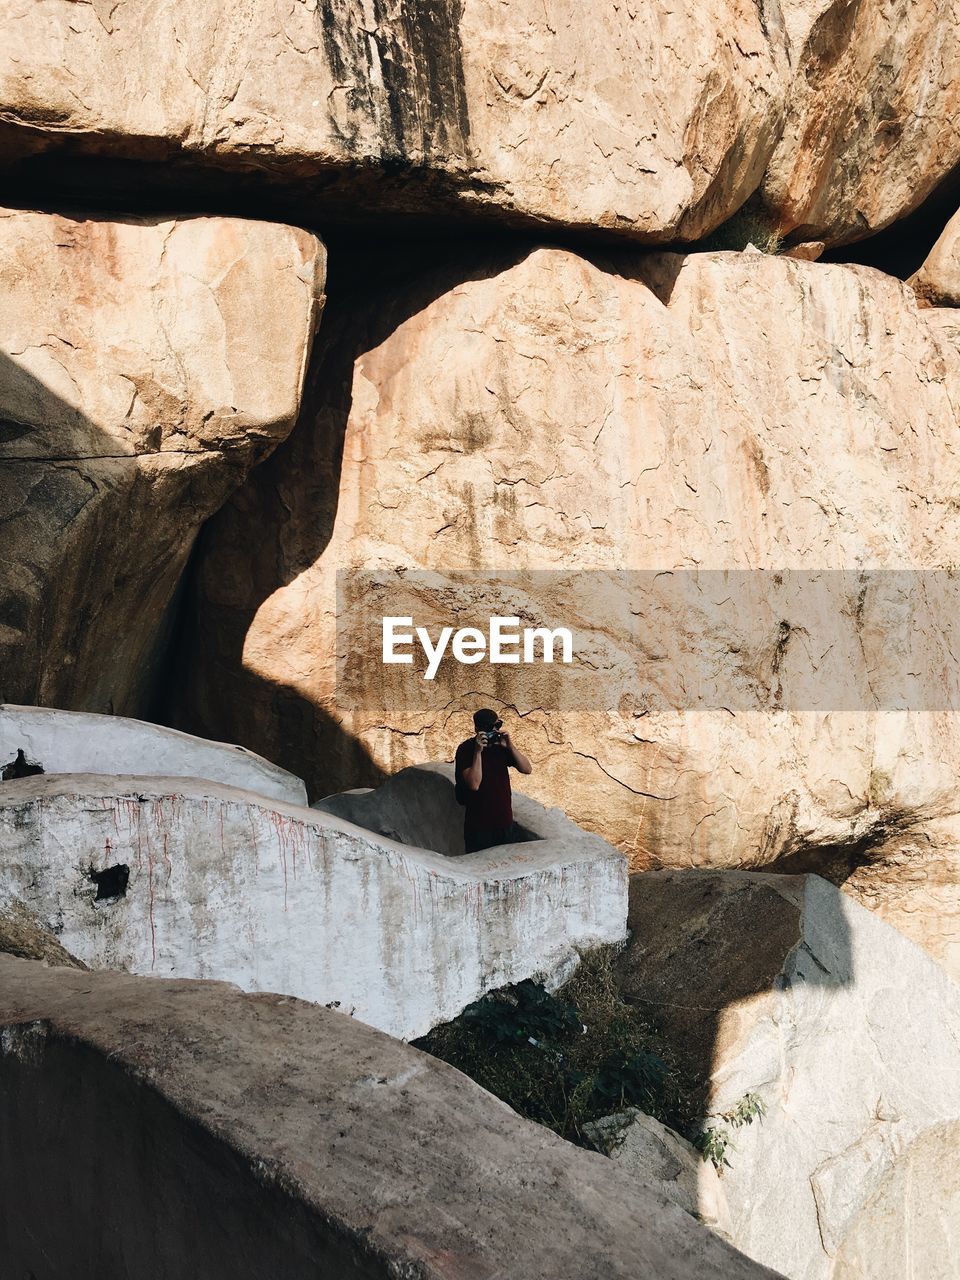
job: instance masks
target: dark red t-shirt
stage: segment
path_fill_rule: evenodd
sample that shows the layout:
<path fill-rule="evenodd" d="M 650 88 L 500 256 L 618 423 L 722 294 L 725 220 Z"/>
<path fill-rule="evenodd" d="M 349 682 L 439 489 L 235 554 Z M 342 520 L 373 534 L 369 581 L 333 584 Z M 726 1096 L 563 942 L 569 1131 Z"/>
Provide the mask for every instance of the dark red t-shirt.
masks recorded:
<path fill-rule="evenodd" d="M 507 769 L 515 766 L 510 752 L 504 746 L 492 745 L 484 749 L 482 755 L 482 780 L 476 792 L 464 787 L 466 798 L 464 828 L 466 832 L 497 830 L 509 827 L 513 821 L 510 778 Z M 472 738 L 461 743 L 457 750 L 455 760 L 456 777 L 460 781 L 464 770 L 473 763 L 476 740 Z"/>

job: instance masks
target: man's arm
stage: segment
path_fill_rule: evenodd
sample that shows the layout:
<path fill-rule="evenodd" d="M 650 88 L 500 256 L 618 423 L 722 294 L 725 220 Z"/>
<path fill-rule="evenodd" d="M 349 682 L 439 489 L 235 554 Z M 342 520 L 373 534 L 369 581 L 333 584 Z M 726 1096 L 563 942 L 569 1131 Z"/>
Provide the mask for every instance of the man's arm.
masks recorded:
<path fill-rule="evenodd" d="M 527 756 L 517 748 L 516 748 L 511 739 L 509 733 L 501 733 L 501 742 L 506 747 L 510 754 L 513 763 L 520 773 L 527 775 L 532 774 L 532 764 Z"/>
<path fill-rule="evenodd" d="M 472 762 L 462 769 L 462 777 L 468 789 L 475 792 L 479 789 L 482 779 L 482 753 L 485 746 L 485 742 L 478 733 L 474 741 L 474 753 Z"/>

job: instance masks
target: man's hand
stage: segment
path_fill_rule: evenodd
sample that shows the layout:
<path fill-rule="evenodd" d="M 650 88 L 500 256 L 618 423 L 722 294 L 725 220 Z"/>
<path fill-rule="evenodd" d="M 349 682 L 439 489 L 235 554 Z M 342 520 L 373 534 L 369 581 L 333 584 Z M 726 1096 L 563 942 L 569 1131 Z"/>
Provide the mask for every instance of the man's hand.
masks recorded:
<path fill-rule="evenodd" d="M 478 731 L 474 740 L 476 745 L 481 752 L 487 745 L 486 733 L 483 731 Z"/>
<path fill-rule="evenodd" d="M 509 733 L 501 731 L 500 738 L 501 743 L 508 751 L 511 754 L 513 761 L 519 772 L 528 775 L 532 773 L 532 765 L 528 757 L 514 746 L 511 737 Z"/>

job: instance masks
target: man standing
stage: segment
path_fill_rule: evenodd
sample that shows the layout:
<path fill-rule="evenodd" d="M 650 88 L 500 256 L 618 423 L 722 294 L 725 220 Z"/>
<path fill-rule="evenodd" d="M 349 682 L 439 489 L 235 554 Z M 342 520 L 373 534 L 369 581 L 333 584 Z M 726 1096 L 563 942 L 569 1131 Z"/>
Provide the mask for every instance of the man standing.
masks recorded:
<path fill-rule="evenodd" d="M 524 838 L 513 819 L 510 778 L 508 771 L 511 766 L 526 775 L 532 774 L 532 764 L 526 755 L 513 746 L 509 732 L 502 732 L 502 721 L 492 709 L 480 709 L 474 715 L 475 736 L 461 743 L 456 752 L 455 771 L 457 798 L 465 807 L 464 834 L 465 852 L 472 853 L 497 845 L 514 842 Z"/>

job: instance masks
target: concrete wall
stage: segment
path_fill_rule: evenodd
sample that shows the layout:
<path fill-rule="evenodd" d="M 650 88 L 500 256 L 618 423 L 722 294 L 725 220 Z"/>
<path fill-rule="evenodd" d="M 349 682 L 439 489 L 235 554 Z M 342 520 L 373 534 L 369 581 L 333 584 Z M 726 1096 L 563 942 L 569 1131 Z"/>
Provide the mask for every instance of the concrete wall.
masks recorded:
<path fill-rule="evenodd" d="M 0 901 L 19 898 L 70 952 L 89 965 L 154 975 L 226 979 L 246 989 L 277 991 L 355 1011 L 357 1017 L 398 1037 L 412 1038 L 456 1014 L 486 990 L 541 973 L 548 974 L 569 960 L 574 949 L 621 940 L 626 932 L 627 880 L 625 859 L 610 846 L 568 824 L 567 840 L 553 838 L 456 859 L 407 847 L 319 811 L 269 802 L 250 792 L 195 780 L 70 775 L 33 777 L 0 784 Z M 93 874 L 117 865 L 130 872 L 124 895 L 95 899 L 107 885 Z"/>
<path fill-rule="evenodd" d="M 375 789 L 359 789 L 330 796 L 315 802 L 312 808 L 333 814 L 374 832 L 409 845 L 434 850 L 450 856 L 462 856 L 464 851 L 463 830 L 465 809 L 456 802 L 453 764 L 432 763 L 404 768 Z M 604 840 L 579 828 L 560 809 L 546 807 L 526 796 L 513 792 L 514 819 L 529 838 L 552 841 L 568 850 L 577 847 L 602 854 L 611 847 Z M 517 852 L 516 846 L 501 846 L 510 856 Z M 522 775 L 513 773 L 513 782 Z"/>
<path fill-rule="evenodd" d="M 637 1178 L 527 1122 L 453 1068 L 337 1013 L 271 994 L 251 996 L 219 983 L 171 982 L 107 973 L 79 973 L 0 956 L 0 1274 L 8 1280 L 459 1280 L 775 1280 Z"/>
<path fill-rule="evenodd" d="M 0 767 L 13 760 L 21 748 L 29 761 L 41 763 L 46 773 L 195 777 L 239 787 L 292 804 L 306 804 L 307 796 L 303 781 L 243 747 L 210 741 L 138 720 L 111 716 L 5 704 L 0 705 Z"/>

